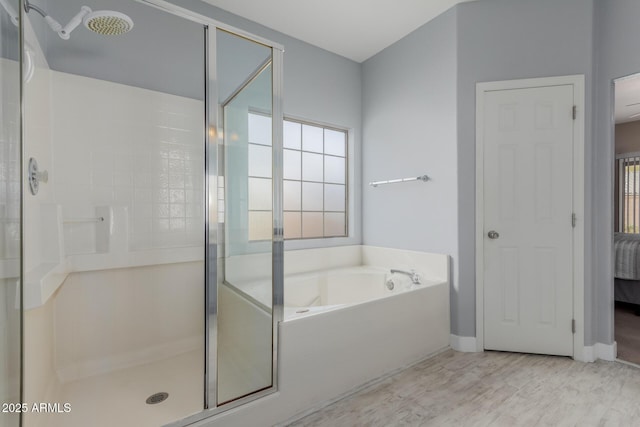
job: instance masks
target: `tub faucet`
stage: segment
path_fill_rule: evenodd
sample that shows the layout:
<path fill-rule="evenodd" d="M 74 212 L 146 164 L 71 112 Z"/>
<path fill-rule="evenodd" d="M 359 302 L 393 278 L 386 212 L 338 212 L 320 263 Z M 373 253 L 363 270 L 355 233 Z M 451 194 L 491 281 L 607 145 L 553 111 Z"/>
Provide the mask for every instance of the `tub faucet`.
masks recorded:
<path fill-rule="evenodd" d="M 392 269 L 390 270 L 391 274 L 397 273 L 406 275 L 410 277 L 412 281 L 412 283 L 417 285 L 421 284 L 421 282 L 419 274 L 414 270 L 413 269 L 409 271 L 402 270 L 396 269 Z"/>

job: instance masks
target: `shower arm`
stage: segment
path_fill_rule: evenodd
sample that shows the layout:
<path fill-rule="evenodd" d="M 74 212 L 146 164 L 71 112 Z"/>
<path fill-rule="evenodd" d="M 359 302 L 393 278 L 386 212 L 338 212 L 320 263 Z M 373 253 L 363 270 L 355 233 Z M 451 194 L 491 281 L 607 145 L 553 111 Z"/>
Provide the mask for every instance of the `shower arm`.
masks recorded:
<path fill-rule="evenodd" d="M 80 12 L 73 17 L 66 26 L 63 27 L 59 22 L 50 16 L 43 10 L 39 7 L 30 3 L 28 0 L 25 0 L 24 7 L 27 13 L 32 10 L 41 15 L 53 31 L 57 33 L 63 40 L 68 40 L 72 31 L 79 26 L 85 16 L 93 11 L 88 6 L 82 6 Z M 10 6 L 5 2 L 8 0 L 0 0 L 0 2 L 11 15 L 7 7 Z"/>

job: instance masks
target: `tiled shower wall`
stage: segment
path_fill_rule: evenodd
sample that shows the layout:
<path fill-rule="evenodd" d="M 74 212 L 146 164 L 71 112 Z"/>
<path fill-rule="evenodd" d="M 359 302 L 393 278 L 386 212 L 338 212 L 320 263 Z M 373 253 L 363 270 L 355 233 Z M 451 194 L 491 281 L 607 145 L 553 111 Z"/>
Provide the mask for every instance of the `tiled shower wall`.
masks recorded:
<path fill-rule="evenodd" d="M 20 152 L 19 89 L 12 80 L 5 79 L 0 87 L 0 119 L 4 124 L 0 130 L 0 243 L 0 260 L 14 260 L 18 263 L 20 251 L 20 184 L 19 180 L 20 172 Z M 0 59 L 0 73 L 6 76 L 19 76 L 19 66 L 17 62 L 5 59 Z"/>
<path fill-rule="evenodd" d="M 91 253 L 96 251 L 95 232 L 96 223 L 76 221 L 96 217 L 95 206 L 123 207 L 127 208 L 129 249 L 136 250 L 203 245 L 204 157 L 204 101 L 197 100 L 59 72 L 52 72 L 53 136 L 56 203 L 62 204 L 64 221 L 77 220 L 64 223 L 65 249 L 66 254 Z"/>
<path fill-rule="evenodd" d="M 20 401 L 20 370 L 21 356 L 19 348 L 20 340 L 20 315 L 17 292 L 19 289 L 17 285 L 20 274 L 20 173 L 19 161 L 20 157 L 19 84 L 19 64 L 15 61 L 0 59 L 0 101 L 0 163 L 0 340 L 0 403 Z M 6 425 L 18 425 L 18 415 L 0 414 Z M 3 38 L 7 34 L 3 29 Z"/>

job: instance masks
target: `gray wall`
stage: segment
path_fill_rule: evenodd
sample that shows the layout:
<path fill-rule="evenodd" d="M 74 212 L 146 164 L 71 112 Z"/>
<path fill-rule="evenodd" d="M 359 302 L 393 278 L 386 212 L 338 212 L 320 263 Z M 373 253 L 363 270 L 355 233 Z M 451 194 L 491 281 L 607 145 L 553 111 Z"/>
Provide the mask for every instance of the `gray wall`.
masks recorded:
<path fill-rule="evenodd" d="M 0 58 L 3 58 L 17 61 L 19 57 L 19 34 L 13 25 L 8 15 L 4 10 L 0 8 L 0 29 L 2 38 L 0 40 Z M 13 1 L 9 3 L 13 5 Z"/>
<path fill-rule="evenodd" d="M 462 4 L 429 23 L 361 65 L 196 0 L 172 0 L 177 4 L 285 45 L 285 115 L 351 128 L 355 143 L 355 203 L 350 238 L 287 243 L 288 248 L 366 243 L 402 248 L 444 252 L 453 256 L 452 333 L 463 336 L 475 336 L 475 88 L 476 82 L 584 73 L 587 80 L 587 119 L 596 119 L 586 128 L 586 283 L 585 296 L 587 323 L 585 329 L 586 344 L 613 342 L 612 307 L 612 171 L 613 147 L 610 120 L 611 79 L 640 71 L 640 56 L 636 54 L 640 30 L 637 25 L 640 3 L 634 0 L 599 0 L 552 0 L 483 0 Z M 365 185 L 367 181 L 415 174 L 431 174 L 433 182 L 373 189 Z M 360 188 L 365 194 L 364 239 L 361 231 Z M 366 135 L 365 152 L 361 151 L 361 128 Z M 364 158 L 367 166 L 363 173 L 360 159 Z"/>
<path fill-rule="evenodd" d="M 458 241 L 457 233 L 456 96 L 456 10 L 452 9 L 370 59 L 363 64 L 363 227 L 364 244 L 370 245 L 449 254 L 453 259 L 452 313 L 456 312 L 457 297 Z M 428 174 L 431 181 L 391 185 L 374 188 L 366 184 L 371 181 L 417 176 Z"/>
<path fill-rule="evenodd" d="M 291 249 L 358 244 L 362 244 L 361 209 L 361 158 L 362 96 L 361 65 L 355 62 L 288 36 L 227 12 L 198 0 L 171 0 L 171 2 L 186 8 L 283 45 L 285 49 L 284 60 L 284 112 L 285 116 L 333 125 L 349 129 L 354 151 L 350 153 L 355 162 L 350 166 L 354 173 L 350 188 L 354 191 L 354 200 L 350 210 L 349 229 L 350 236 L 346 238 L 318 239 L 285 242 L 285 249 Z"/>
<path fill-rule="evenodd" d="M 418 164 L 435 179 L 421 188 L 407 186 L 390 190 L 364 188 L 364 241 L 368 244 L 377 244 L 408 249 L 431 250 L 448 253 L 453 256 L 454 285 L 452 291 L 452 333 L 462 336 L 475 336 L 475 91 L 477 82 L 577 74 L 587 75 L 587 118 L 591 113 L 591 98 L 593 35 L 593 6 L 591 0 L 481 0 L 463 4 L 427 24 L 365 63 L 363 69 L 364 182 L 378 176 L 419 174 Z M 586 304 L 587 308 L 586 342 L 591 345 L 595 319 L 592 308 L 591 259 L 587 260 Z M 591 162 L 591 128 L 586 132 L 587 158 Z M 592 254 L 591 233 L 587 232 L 587 254 Z M 591 188 L 590 168 L 587 168 L 587 189 Z M 589 214 L 585 220 L 590 231 L 591 218 Z M 457 135 L 457 150 L 451 143 Z M 457 58 L 451 58 L 452 51 L 457 53 Z M 451 85 L 455 76 L 457 88 Z M 587 207 L 592 198 L 587 194 Z"/>
<path fill-rule="evenodd" d="M 51 69 L 64 72 L 197 99 L 203 99 L 204 87 L 204 31 L 202 26 L 131 0 L 39 0 L 33 3 L 40 6 L 64 27 L 84 4 L 94 10 L 106 9 L 120 11 L 130 16 L 135 23 L 131 32 L 118 36 L 102 36 L 87 30 L 82 24 L 73 31 L 69 40 L 63 40 L 47 26 L 43 18 L 34 11 L 28 13 Z"/>
<path fill-rule="evenodd" d="M 638 52 L 638 42 L 640 38 L 640 29 L 637 23 L 640 16 L 640 2 L 633 0 L 601 0 L 596 2 L 596 64 L 594 128 L 594 148 L 592 165 L 594 195 L 593 199 L 594 225 L 594 291 L 597 338 L 599 342 L 611 343 L 614 339 L 613 330 L 613 251 L 612 247 L 613 211 L 613 168 L 614 152 L 612 114 L 613 89 L 612 84 L 613 79 L 640 72 L 640 56 Z"/>
<path fill-rule="evenodd" d="M 458 189 L 460 220 L 459 227 L 460 267 L 460 291 L 457 311 L 453 306 L 457 319 L 452 330 L 463 336 L 475 336 L 475 87 L 478 82 L 578 74 L 586 75 L 587 119 L 591 113 L 592 49 L 593 9 L 592 0 L 481 0 L 458 5 L 458 83 L 458 169 Z M 593 318 L 589 319 L 591 302 L 591 274 L 588 270 L 585 294 L 587 322 L 585 329 L 586 345 L 591 344 Z M 587 159 L 590 159 L 591 133 L 589 127 L 586 133 Z M 587 232 L 586 247 L 587 254 L 591 253 L 591 233 Z M 590 187 L 590 177 L 587 171 L 587 193 Z M 585 221 L 589 230 L 590 218 L 586 217 Z M 588 258 L 585 265 L 590 266 L 591 262 Z"/>

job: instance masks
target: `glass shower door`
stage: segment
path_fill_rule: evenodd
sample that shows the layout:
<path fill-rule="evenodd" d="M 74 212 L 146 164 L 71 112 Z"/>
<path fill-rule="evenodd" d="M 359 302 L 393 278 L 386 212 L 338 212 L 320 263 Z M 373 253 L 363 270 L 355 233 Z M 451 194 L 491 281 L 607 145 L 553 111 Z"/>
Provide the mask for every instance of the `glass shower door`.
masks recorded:
<path fill-rule="evenodd" d="M 222 30 L 216 30 L 218 122 L 221 129 L 218 133 L 217 172 L 216 198 L 210 206 L 217 206 L 218 223 L 216 308 L 215 327 L 217 348 L 210 347 L 217 360 L 217 387 L 210 394 L 209 405 L 213 406 L 212 398 L 215 394 L 215 405 L 237 404 L 274 389 L 276 380 L 276 328 L 282 306 L 276 302 L 281 294 L 281 230 L 278 226 L 281 216 L 278 161 L 281 156 L 280 138 L 276 137 L 283 121 L 276 100 L 277 86 L 276 49 Z"/>
<path fill-rule="evenodd" d="M 51 427 L 134 425 L 140 427 L 184 423 L 222 410 L 277 390 L 277 323 L 282 316 L 281 97 L 282 49 L 218 27 L 218 23 L 163 2 L 151 0 L 91 0 L 90 7 L 114 9 L 136 25 L 114 38 L 83 24 L 67 39 L 52 33 L 36 7 L 24 12 L 24 50 L 32 52 L 34 67 L 22 70 L 26 82 L 20 94 L 19 39 L 16 28 L 0 7 L 2 35 L 0 169 L 0 397 L 9 401 L 70 403 L 71 412 L 0 417 L 0 427 L 47 425 Z M 63 19 L 83 11 L 81 0 L 45 2 L 47 13 Z M 38 158 L 41 171 L 49 173 L 37 192 L 30 191 L 24 170 L 31 157 Z M 206 224 L 210 233 L 204 260 L 203 233 Z M 24 322 L 24 358 L 20 353 L 22 318 Z M 203 272 L 205 264 L 209 282 L 205 295 Z M 18 0 L 0 0 L 15 6 L 18 11 Z M 25 117 L 19 116 L 21 95 Z"/>
<path fill-rule="evenodd" d="M 21 238 L 20 155 L 21 151 L 20 130 L 20 55 L 19 32 L 17 21 L 18 0 L 7 0 L 0 10 L 0 173 L 0 401 L 2 408 L 0 415 L 0 427 L 17 427 L 20 422 L 20 414 L 13 405 L 20 404 L 21 396 L 21 277 L 20 270 L 21 248 Z"/>

